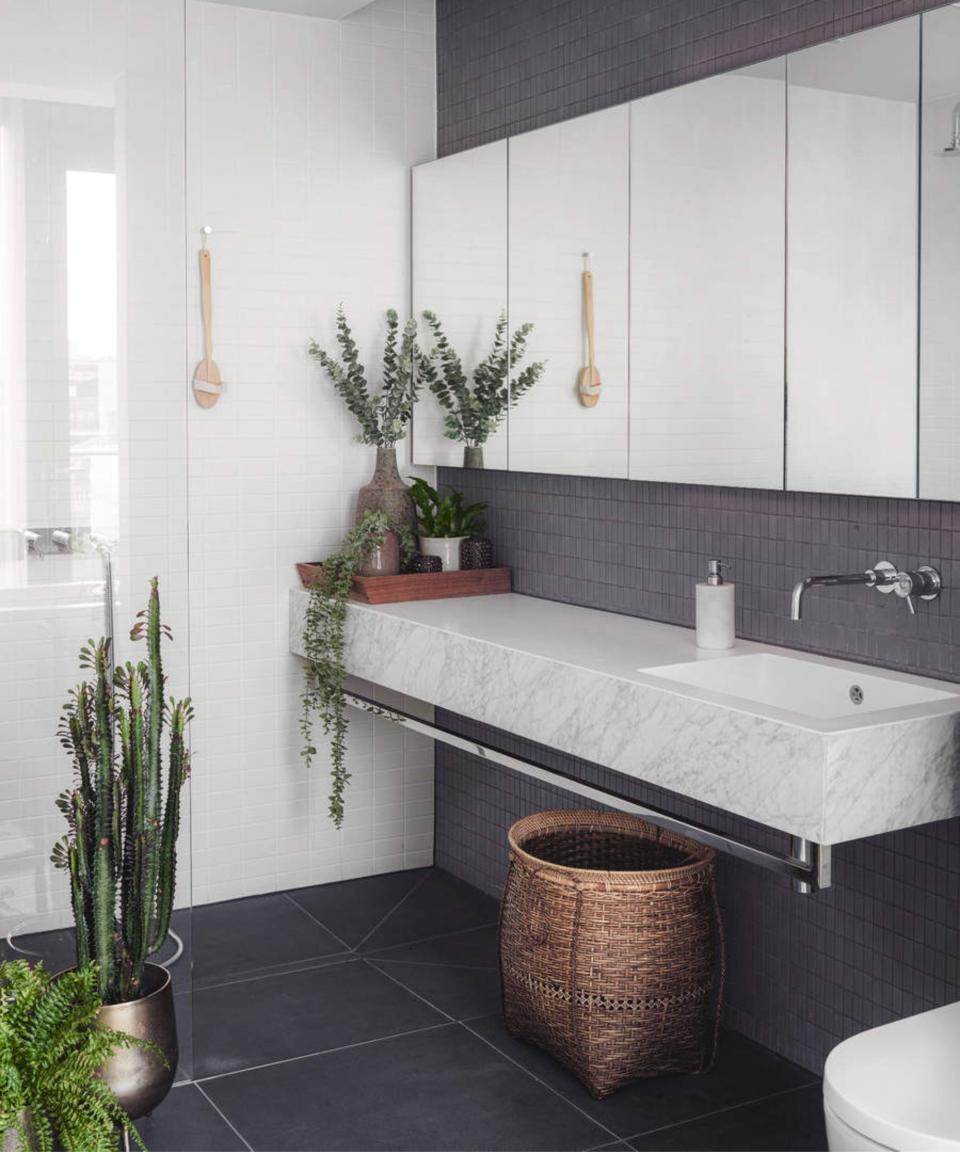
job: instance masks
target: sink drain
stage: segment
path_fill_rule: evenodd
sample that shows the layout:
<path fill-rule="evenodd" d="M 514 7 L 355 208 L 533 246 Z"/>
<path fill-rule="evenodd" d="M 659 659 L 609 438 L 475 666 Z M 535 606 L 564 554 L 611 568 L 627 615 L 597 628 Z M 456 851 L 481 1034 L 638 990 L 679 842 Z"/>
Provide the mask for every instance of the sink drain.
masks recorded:
<path fill-rule="evenodd" d="M 864 698 L 864 694 L 862 689 L 859 685 L 855 684 L 849 689 L 849 697 L 853 704 L 858 705 L 862 704 Z"/>

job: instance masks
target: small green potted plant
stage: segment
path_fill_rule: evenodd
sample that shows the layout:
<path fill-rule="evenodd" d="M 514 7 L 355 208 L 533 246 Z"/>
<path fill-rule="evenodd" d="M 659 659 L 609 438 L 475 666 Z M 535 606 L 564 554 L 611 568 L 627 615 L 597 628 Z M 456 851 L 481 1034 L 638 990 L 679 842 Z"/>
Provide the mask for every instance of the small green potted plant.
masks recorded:
<path fill-rule="evenodd" d="M 517 374 L 515 370 L 525 355 L 527 340 L 534 327 L 531 323 L 522 324 L 508 340 L 506 313 L 499 314 L 490 353 L 472 369 L 471 379 L 465 374 L 460 356 L 451 345 L 436 314 L 425 310 L 422 315 L 432 332 L 434 343 L 429 355 L 417 354 L 418 379 L 426 384 L 445 412 L 445 437 L 464 444 L 464 468 L 483 468 L 483 446 L 500 425 L 508 411 L 542 376 L 545 366 L 543 362 L 532 363 Z"/>
<path fill-rule="evenodd" d="M 152 1041 L 151 1045 L 117 1053 L 102 1069 L 102 1077 L 112 1085 L 124 1110 L 133 1118 L 146 1114 L 164 1099 L 172 1084 L 179 1054 L 170 973 L 149 959 L 165 944 L 174 900 L 181 793 L 191 767 L 185 732 L 192 715 L 191 701 L 166 698 L 160 641 L 171 632 L 161 621 L 157 578 L 153 578 L 147 608 L 139 614 L 130 639 L 146 641 L 147 660 L 112 667 L 110 640 L 90 641 L 81 651 L 80 664 L 93 676 L 70 692 L 59 730 L 61 742 L 73 761 L 75 782 L 56 802 L 68 825 L 67 834 L 53 846 L 52 863 L 67 872 L 76 931 L 77 969 L 84 970 L 94 962 L 102 1025 Z"/>
<path fill-rule="evenodd" d="M 38 964 L 32 968 L 24 959 L 0 964 L 0 1149 L 4 1152 L 52 1152 L 57 1140 L 67 1152 L 116 1152 L 118 1129 L 143 1149 L 143 1142 L 100 1070 L 118 1051 L 149 1050 L 156 1059 L 163 1059 L 148 1042 L 102 1027 L 97 967 L 90 964 L 55 977 Z"/>
<path fill-rule="evenodd" d="M 444 571 L 457 571 L 461 568 L 460 549 L 464 539 L 481 534 L 485 528 L 484 513 L 487 507 L 486 502 L 464 506 L 462 492 L 453 492 L 441 497 L 437 490 L 418 477 L 411 485 L 410 492 L 417 508 L 419 535 L 419 548 L 422 555 L 440 557 Z"/>
<path fill-rule="evenodd" d="M 398 472 L 396 446 L 406 435 L 418 389 L 414 366 L 418 353 L 416 343 L 417 320 L 407 319 L 401 334 L 397 312 L 391 308 L 387 313 L 387 330 L 379 394 L 371 394 L 364 368 L 342 305 L 337 311 L 336 338 L 342 359 L 333 358 L 313 339 L 308 346 L 309 355 L 319 362 L 360 427 L 358 442 L 377 448 L 376 463 L 372 480 L 359 490 L 355 521 L 358 525 L 369 511 L 382 511 L 412 534 L 416 527 L 416 516 L 407 487 Z"/>
<path fill-rule="evenodd" d="M 301 755 L 306 765 L 311 766 L 318 751 L 315 741 L 314 722 L 319 719 L 324 735 L 329 739 L 331 786 L 328 811 L 335 826 L 341 828 L 344 816 L 344 794 L 350 775 L 346 768 L 346 739 L 348 728 L 344 690 L 344 635 L 347 602 L 355 576 L 361 573 L 370 556 L 383 545 L 385 538 L 392 533 L 398 538 L 402 556 L 407 559 L 414 551 L 414 538 L 404 525 L 396 523 L 389 514 L 381 510 L 367 510 L 356 526 L 347 533 L 339 549 L 323 562 L 319 577 L 310 586 L 303 628 L 303 650 L 306 657 L 300 726 L 303 743 Z"/>

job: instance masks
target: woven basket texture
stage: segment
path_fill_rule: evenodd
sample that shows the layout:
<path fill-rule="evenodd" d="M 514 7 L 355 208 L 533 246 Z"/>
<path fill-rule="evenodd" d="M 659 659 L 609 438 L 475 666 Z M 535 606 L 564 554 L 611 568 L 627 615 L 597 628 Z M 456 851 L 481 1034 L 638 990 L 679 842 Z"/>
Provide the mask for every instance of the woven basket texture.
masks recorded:
<path fill-rule="evenodd" d="M 631 1079 L 669 1073 L 701 1073 L 711 1066 L 716 1050 L 723 981 L 723 941 L 715 884 L 714 850 L 626 814 L 589 810 L 567 810 L 531 815 L 514 824 L 509 833 L 511 862 L 501 910 L 500 954 L 505 1022 L 511 1033 L 543 1048 L 575 1073 L 595 1097 L 603 1098 Z"/>

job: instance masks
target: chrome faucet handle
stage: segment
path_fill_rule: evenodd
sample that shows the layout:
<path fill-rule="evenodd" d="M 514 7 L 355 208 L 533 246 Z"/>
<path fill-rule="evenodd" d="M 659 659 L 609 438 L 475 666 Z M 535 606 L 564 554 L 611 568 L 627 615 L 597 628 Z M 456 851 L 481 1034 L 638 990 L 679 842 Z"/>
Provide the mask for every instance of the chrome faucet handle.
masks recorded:
<path fill-rule="evenodd" d="M 898 573 L 895 591 L 899 597 L 906 599 L 908 608 L 912 615 L 916 613 L 916 598 L 927 601 L 931 601 L 938 598 L 942 590 L 942 580 L 939 572 L 931 566 L 921 566 L 917 571 L 906 571 Z"/>
<path fill-rule="evenodd" d="M 877 563 L 872 570 L 874 580 L 872 586 L 882 593 L 887 594 L 896 589 L 900 575 L 895 565 L 886 559 Z"/>

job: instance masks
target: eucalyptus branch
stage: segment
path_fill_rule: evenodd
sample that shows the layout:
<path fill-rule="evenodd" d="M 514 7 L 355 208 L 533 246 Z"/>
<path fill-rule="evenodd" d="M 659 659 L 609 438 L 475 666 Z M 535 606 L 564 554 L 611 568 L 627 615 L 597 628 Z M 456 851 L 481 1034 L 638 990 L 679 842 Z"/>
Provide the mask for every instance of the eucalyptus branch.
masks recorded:
<path fill-rule="evenodd" d="M 422 314 L 433 335 L 433 348 L 428 355 L 420 354 L 417 361 L 419 378 L 434 395 L 445 412 L 445 437 L 473 447 L 483 445 L 497 429 L 511 406 L 541 378 L 545 365 L 541 362 L 533 363 L 514 378 L 513 371 L 525 355 L 527 339 L 534 325 L 527 323 L 518 328 L 508 343 L 506 314 L 502 311 L 497 319 L 490 353 L 474 367 L 471 379 L 465 374 L 460 357 L 450 343 L 436 314 L 427 310 Z"/>
<path fill-rule="evenodd" d="M 314 339 L 308 345 L 308 354 L 319 362 L 360 427 L 358 439 L 365 444 L 378 447 L 393 447 L 405 434 L 406 426 L 410 419 L 419 386 L 414 369 L 417 358 L 416 334 L 417 326 L 415 318 L 408 319 L 400 333 L 398 314 L 391 308 L 387 313 L 387 331 L 384 349 L 381 390 L 376 394 L 371 394 L 355 342 L 342 305 L 338 308 L 336 340 L 340 350 L 340 361 L 327 353 Z"/>

